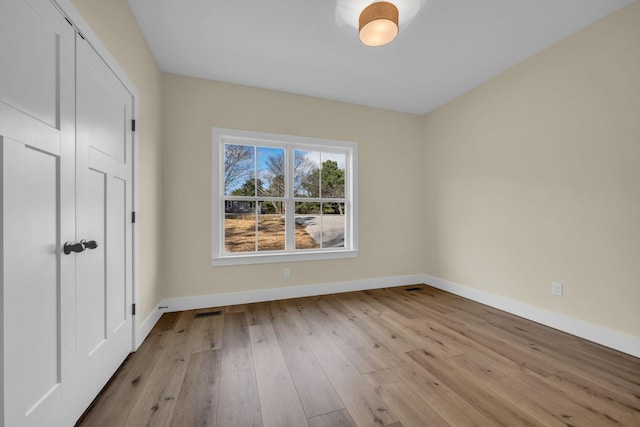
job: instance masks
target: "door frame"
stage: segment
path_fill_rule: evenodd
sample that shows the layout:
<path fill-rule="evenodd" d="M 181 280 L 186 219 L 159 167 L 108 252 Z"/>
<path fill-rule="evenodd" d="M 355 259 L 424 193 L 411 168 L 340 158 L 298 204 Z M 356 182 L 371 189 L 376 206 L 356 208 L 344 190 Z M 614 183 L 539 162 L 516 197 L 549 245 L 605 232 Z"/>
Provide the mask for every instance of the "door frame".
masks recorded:
<path fill-rule="evenodd" d="M 103 60 L 125 87 L 132 96 L 133 100 L 133 119 L 137 121 L 139 114 L 139 96 L 138 89 L 96 34 L 75 7 L 70 0 L 50 0 L 75 28 Z M 132 224 L 132 270 L 133 279 L 131 301 L 139 309 L 141 301 L 139 295 L 139 228 L 137 223 L 139 203 L 139 146 L 138 142 L 139 126 L 132 134 L 133 153 L 132 166 L 132 209 L 136 214 L 136 223 Z M 138 313 L 132 316 L 132 336 L 131 351 L 137 350 L 146 336 L 140 329 L 138 325 Z"/>

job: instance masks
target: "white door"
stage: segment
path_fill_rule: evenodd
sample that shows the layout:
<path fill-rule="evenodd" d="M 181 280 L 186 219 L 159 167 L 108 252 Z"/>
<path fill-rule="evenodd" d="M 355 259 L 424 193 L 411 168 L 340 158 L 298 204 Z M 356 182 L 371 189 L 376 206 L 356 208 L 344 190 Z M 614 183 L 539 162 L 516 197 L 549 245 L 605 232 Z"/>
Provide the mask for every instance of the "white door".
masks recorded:
<path fill-rule="evenodd" d="M 131 223 L 132 201 L 132 140 L 133 96 L 85 40 L 76 37 L 76 143 L 77 187 L 76 238 L 97 244 L 96 248 L 87 250 L 77 257 L 76 281 L 77 285 L 79 367 L 88 380 L 83 404 L 88 405 L 132 350 L 132 227 Z"/>
<path fill-rule="evenodd" d="M 0 262 L 2 281 L 0 304 L 2 311 L 0 322 L 0 375 L 3 385 L 0 391 L 0 426 L 67 426 L 73 424 L 78 408 L 73 406 L 77 380 L 74 374 L 75 340 L 75 254 L 63 255 L 63 243 L 75 237 L 74 91 L 74 31 L 48 0 L 0 0 L 0 139 L 1 195 L 0 208 L 2 212 Z"/>

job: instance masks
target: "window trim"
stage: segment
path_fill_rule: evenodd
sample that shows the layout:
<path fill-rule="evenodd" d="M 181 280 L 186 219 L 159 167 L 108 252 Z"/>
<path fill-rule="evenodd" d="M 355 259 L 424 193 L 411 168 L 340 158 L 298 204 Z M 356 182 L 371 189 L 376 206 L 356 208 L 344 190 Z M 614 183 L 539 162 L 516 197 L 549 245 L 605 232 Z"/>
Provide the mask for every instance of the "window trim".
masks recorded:
<path fill-rule="evenodd" d="M 212 266 L 221 266 L 322 260 L 356 258 L 358 253 L 358 145 L 354 142 L 333 140 L 223 128 L 212 128 L 212 189 L 211 193 L 212 243 Z M 221 174 L 224 169 L 224 142 L 234 142 L 258 146 L 293 146 L 317 151 L 324 148 L 331 151 L 339 150 L 348 152 L 347 159 L 348 167 L 345 167 L 345 197 L 348 210 L 346 230 L 350 230 L 349 235 L 345 235 L 345 248 L 335 248 L 311 249 L 283 252 L 260 252 L 228 254 L 224 252 L 224 218 L 223 211 L 225 192 Z M 289 191 L 286 198 L 294 203 L 294 195 Z M 287 210 L 287 214 L 293 217 L 294 212 Z"/>

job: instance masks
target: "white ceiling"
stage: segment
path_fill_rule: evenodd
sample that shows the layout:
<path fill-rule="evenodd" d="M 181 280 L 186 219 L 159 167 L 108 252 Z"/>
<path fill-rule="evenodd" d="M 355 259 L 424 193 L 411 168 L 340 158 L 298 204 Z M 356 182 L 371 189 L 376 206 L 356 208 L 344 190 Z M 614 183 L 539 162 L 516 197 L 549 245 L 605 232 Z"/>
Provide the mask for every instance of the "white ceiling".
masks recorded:
<path fill-rule="evenodd" d="M 426 113 L 597 20 L 628 4 L 634 0 L 396 0 L 401 16 L 400 33 L 392 43 L 381 47 L 368 47 L 361 44 L 357 34 L 358 12 L 372 1 L 365 0 L 129 0 L 133 12 L 162 71 L 167 72 L 288 92 L 419 114 Z"/>

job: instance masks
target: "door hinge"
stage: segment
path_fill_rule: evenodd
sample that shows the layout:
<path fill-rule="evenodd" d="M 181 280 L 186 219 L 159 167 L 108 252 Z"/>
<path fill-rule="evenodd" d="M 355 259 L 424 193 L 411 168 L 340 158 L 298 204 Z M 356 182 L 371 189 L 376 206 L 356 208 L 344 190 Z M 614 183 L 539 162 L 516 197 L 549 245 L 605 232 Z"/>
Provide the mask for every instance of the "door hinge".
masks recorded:
<path fill-rule="evenodd" d="M 132 119 L 131 124 L 131 129 L 134 133 L 136 130 L 136 120 L 134 119 Z"/>
<path fill-rule="evenodd" d="M 134 211 L 132 211 L 131 216 L 131 221 L 132 223 L 136 223 L 136 212 Z"/>
<path fill-rule="evenodd" d="M 132 315 L 136 315 L 136 304 L 132 304 Z"/>

